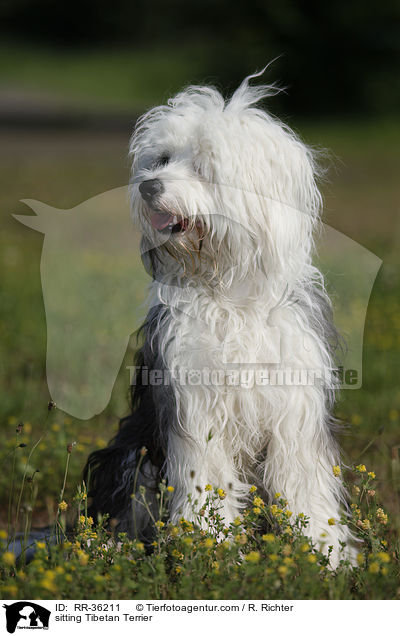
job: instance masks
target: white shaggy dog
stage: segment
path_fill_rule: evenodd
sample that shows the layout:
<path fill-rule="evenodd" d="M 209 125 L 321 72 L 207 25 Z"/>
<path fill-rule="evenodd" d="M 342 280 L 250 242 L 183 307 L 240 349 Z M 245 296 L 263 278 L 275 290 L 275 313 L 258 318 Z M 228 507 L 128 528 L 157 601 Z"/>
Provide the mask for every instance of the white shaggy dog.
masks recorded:
<path fill-rule="evenodd" d="M 229 524 L 246 504 L 250 485 L 255 484 L 260 495 L 270 500 L 277 490 L 288 499 L 290 510 L 310 516 L 308 532 L 317 545 L 334 546 L 331 562 L 334 567 L 340 558 L 340 542 L 350 540 L 346 526 L 338 524 L 345 493 L 332 468 L 339 463 L 339 453 L 332 434 L 333 422 L 331 412 L 336 384 L 333 357 L 336 331 L 332 325 L 330 305 L 320 272 L 312 265 L 313 235 L 319 221 L 321 205 L 312 153 L 289 128 L 256 105 L 273 91 L 267 86 L 250 86 L 248 77 L 227 102 L 214 87 L 189 87 L 164 105 L 153 109 L 140 118 L 132 138 L 130 151 L 133 163 L 131 194 L 133 213 L 143 232 L 143 251 L 154 278 L 151 291 L 152 307 L 143 328 L 144 342 L 138 358 L 138 377 L 133 392 L 133 411 L 110 446 L 88 459 L 92 470 L 94 507 L 119 518 L 121 528 L 132 532 L 130 493 L 136 485 L 155 486 L 161 474 L 175 488 L 169 516 L 173 522 L 193 514 L 188 494 L 204 503 L 198 489 L 209 483 L 227 491 L 221 513 Z M 143 508 L 138 506 L 135 533 L 146 537 L 150 521 Z M 138 479 L 134 477 L 142 445 L 149 449 Z"/>

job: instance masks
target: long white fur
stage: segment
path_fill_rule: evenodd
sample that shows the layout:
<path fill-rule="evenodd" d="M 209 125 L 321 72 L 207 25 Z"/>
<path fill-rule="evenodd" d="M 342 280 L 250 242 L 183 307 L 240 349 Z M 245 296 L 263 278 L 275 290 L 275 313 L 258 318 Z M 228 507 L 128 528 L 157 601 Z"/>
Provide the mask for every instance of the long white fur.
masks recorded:
<path fill-rule="evenodd" d="M 331 406 L 327 395 L 336 388 L 332 356 L 324 332 L 326 326 L 318 298 L 329 304 L 322 276 L 312 263 L 313 237 L 320 221 L 321 197 L 316 184 L 317 169 L 311 152 L 288 127 L 257 106 L 257 102 L 273 93 L 271 87 L 250 86 L 248 77 L 226 103 L 218 91 L 208 87 L 189 87 L 164 105 L 151 110 L 139 120 L 130 147 L 133 165 L 131 193 L 134 218 L 141 227 L 146 245 L 155 246 L 158 264 L 150 296 L 167 309 L 159 323 L 158 343 L 166 369 L 232 369 L 247 361 L 258 367 L 268 361 L 271 327 L 279 330 L 281 362 L 272 368 L 324 369 L 326 385 L 296 386 L 189 386 L 174 379 L 172 386 L 176 407 L 173 423 L 169 426 L 165 469 L 168 480 L 175 488 L 171 512 L 172 521 L 193 514 L 187 495 L 202 500 L 195 487 L 209 483 L 227 490 L 222 513 L 229 524 L 243 507 L 250 485 L 254 483 L 266 497 L 279 490 L 287 499 L 293 513 L 305 513 L 311 520 L 308 532 L 317 544 L 333 545 L 332 566 L 338 565 L 340 542 L 350 538 L 346 527 L 338 524 L 345 493 L 339 479 L 333 475 L 332 467 L 341 461 L 329 428 Z M 182 234 L 163 237 L 149 223 L 149 209 L 139 193 L 139 183 L 152 178 L 161 179 L 165 189 L 159 200 L 160 208 L 189 219 L 190 227 Z M 165 166 L 156 162 L 166 153 L 171 158 Z M 196 222 L 200 221 L 205 234 L 200 242 Z"/>

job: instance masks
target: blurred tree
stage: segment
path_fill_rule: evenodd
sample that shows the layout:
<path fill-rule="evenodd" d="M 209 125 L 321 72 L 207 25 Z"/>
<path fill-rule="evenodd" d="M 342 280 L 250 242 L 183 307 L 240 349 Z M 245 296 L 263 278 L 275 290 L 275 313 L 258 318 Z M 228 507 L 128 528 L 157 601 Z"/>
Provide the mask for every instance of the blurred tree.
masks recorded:
<path fill-rule="evenodd" d="M 205 0 L 189 2 L 182 0 L 105 0 L 56 3 L 52 0 L 3 0 L 0 9 L 0 32 L 3 36 L 23 38 L 57 47 L 93 47 L 120 46 L 147 49 L 174 47 L 189 55 L 194 46 L 203 51 L 204 77 L 231 91 L 246 74 L 262 67 L 278 55 L 271 74 L 290 89 L 290 110 L 305 114 L 322 113 L 352 113 L 365 114 L 398 112 L 400 105 L 400 4 L 398 0 L 383 0 L 371 2 L 360 0 L 325 2 L 318 0 L 281 0 L 277 3 L 266 0 Z M 281 112 L 285 110 L 286 97 L 282 94 L 275 102 Z"/>

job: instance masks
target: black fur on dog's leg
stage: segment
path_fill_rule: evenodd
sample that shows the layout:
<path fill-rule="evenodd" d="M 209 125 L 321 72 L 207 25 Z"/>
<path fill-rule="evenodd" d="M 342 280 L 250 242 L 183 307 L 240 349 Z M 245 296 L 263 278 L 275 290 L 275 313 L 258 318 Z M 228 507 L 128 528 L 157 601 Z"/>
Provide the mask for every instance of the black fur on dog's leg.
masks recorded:
<path fill-rule="evenodd" d="M 142 370 L 146 357 L 146 344 L 136 355 L 135 366 L 140 367 L 135 386 L 132 387 L 132 414 L 121 420 L 119 431 L 106 448 L 90 453 L 84 471 L 83 478 L 88 488 L 88 496 L 91 500 L 87 513 L 96 521 L 99 514 L 108 514 L 117 521 L 116 532 L 126 532 L 131 536 L 147 542 L 152 541 L 153 525 L 150 515 L 143 504 L 133 501 L 132 496 L 136 484 L 136 496 L 140 503 L 142 499 L 139 490 L 140 485 L 146 488 L 146 500 L 155 519 L 158 515 L 158 507 L 155 495 L 161 478 L 161 472 L 164 461 L 164 454 L 160 444 L 160 437 L 151 386 L 142 384 Z"/>

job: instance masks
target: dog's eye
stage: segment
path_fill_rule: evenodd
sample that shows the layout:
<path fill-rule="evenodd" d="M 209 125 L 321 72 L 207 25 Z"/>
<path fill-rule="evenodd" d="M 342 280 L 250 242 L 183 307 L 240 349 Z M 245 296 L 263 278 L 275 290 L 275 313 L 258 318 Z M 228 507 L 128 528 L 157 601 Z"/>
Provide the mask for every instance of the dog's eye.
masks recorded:
<path fill-rule="evenodd" d="M 168 164 L 170 160 L 170 156 L 166 154 L 164 154 L 156 161 L 156 165 L 157 167 L 161 167 L 166 165 Z"/>

